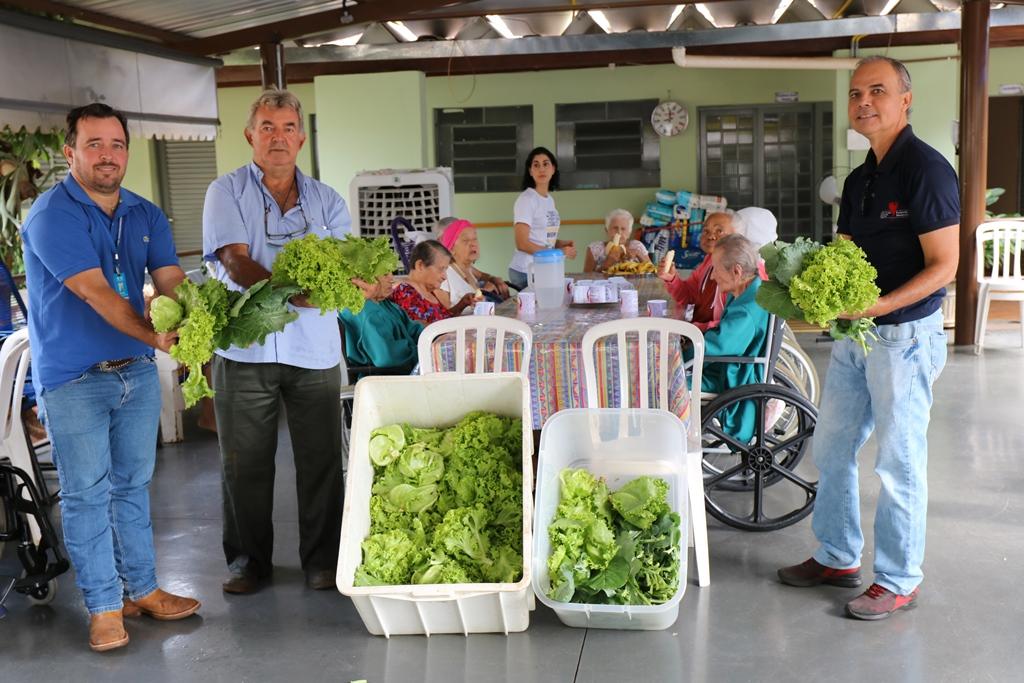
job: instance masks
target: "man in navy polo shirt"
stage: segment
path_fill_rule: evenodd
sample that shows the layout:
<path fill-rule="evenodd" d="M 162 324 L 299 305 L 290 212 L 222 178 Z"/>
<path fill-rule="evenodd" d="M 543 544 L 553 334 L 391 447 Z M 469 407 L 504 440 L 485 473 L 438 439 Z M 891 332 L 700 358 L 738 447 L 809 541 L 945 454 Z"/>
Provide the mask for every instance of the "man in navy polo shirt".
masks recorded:
<path fill-rule="evenodd" d="M 875 317 L 877 338 L 866 355 L 852 339 L 834 343 L 812 448 L 820 476 L 812 526 L 820 545 L 810 560 L 778 571 L 783 583 L 801 587 L 826 584 L 850 587 L 861 585 L 860 562 L 864 542 L 860 520 L 857 454 L 873 430 L 877 433 L 878 451 L 875 469 L 882 482 L 875 519 L 874 582 L 865 592 L 847 604 L 846 613 L 857 619 L 876 620 L 915 605 L 923 575 L 927 498 L 927 430 L 932 400 L 932 385 L 946 363 L 946 339 L 940 307 L 945 285 L 954 278 L 958 263 L 959 185 L 954 171 L 942 155 L 916 137 L 907 121 L 912 98 L 909 72 L 902 63 L 886 57 L 868 57 L 860 62 L 850 81 L 848 111 L 851 125 L 872 143 L 865 163 L 850 174 L 844 186 L 838 225 L 839 237 L 854 240 L 875 267 L 881 296 L 871 308 L 845 317 Z"/>
<path fill-rule="evenodd" d="M 159 293 L 171 296 L 185 275 L 179 267 L 167 218 L 155 205 L 120 187 L 127 166 L 129 134 L 124 114 L 97 102 L 68 112 L 64 153 L 71 170 L 65 180 L 36 199 L 22 229 L 28 288 L 32 295 L 29 317 L 33 375 L 51 441 L 61 486 L 61 507 L 65 542 L 90 616 L 90 645 L 96 652 L 121 647 L 129 642 L 121 616 L 144 613 L 162 620 L 183 619 L 198 610 L 198 601 L 165 593 L 157 583 L 148 490 L 153 471 L 161 397 L 152 347 L 167 351 L 176 340 L 176 333 L 158 334 L 144 317 L 143 284 L 147 269 Z"/>

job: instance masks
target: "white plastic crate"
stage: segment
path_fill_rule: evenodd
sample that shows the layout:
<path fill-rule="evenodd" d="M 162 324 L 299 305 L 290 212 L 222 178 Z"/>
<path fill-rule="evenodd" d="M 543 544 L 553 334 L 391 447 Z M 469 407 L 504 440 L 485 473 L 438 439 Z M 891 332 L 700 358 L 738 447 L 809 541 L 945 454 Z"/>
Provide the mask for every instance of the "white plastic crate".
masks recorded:
<path fill-rule="evenodd" d="M 637 630 L 658 630 L 670 627 L 678 617 L 679 604 L 686 589 L 686 546 L 688 518 L 685 455 L 685 426 L 677 416 L 663 409 L 565 409 L 552 416 L 543 427 L 540 446 L 534 523 L 533 588 L 540 601 L 553 610 L 563 623 L 571 627 Z M 676 594 L 664 604 L 651 606 L 596 605 L 556 602 L 546 596 L 551 585 L 547 569 L 550 545 L 547 529 L 553 520 L 560 498 L 559 473 L 566 468 L 582 468 L 605 478 L 610 489 L 615 490 L 636 477 L 646 475 L 660 477 L 669 483 L 668 503 L 681 519 L 680 580 Z"/>
<path fill-rule="evenodd" d="M 339 592 L 351 597 L 368 630 L 375 635 L 458 633 L 515 632 L 526 630 L 534 600 L 530 584 L 532 540 L 532 458 L 533 446 L 529 408 L 529 391 L 524 378 L 516 373 L 469 375 L 443 374 L 399 377 L 376 376 L 364 378 L 356 385 L 347 483 L 342 524 L 337 577 Z M 361 545 L 370 529 L 369 506 L 374 472 L 367 449 L 371 431 L 380 426 L 404 422 L 420 427 L 449 427 L 475 409 L 523 419 L 522 453 L 523 481 L 523 577 L 516 583 L 486 584 L 442 584 L 391 586 L 353 586 L 354 574 L 362 560 Z"/>

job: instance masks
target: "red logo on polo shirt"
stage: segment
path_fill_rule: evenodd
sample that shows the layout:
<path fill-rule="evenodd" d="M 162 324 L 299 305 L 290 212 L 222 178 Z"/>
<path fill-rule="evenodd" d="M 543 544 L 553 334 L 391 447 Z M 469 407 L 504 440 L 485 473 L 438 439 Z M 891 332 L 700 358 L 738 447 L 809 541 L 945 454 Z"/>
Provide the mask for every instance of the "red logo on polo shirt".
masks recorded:
<path fill-rule="evenodd" d="M 890 201 L 887 205 L 886 209 L 881 212 L 880 217 L 882 219 L 904 218 L 909 216 L 909 210 L 900 207 L 899 203 L 896 201 Z"/>

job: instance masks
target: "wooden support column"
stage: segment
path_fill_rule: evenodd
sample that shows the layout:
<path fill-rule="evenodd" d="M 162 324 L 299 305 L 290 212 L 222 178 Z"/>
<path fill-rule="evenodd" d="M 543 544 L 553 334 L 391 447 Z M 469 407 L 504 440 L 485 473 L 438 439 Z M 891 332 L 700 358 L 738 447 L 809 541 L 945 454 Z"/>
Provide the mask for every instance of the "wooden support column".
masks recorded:
<path fill-rule="evenodd" d="M 978 293 L 976 279 L 975 230 L 985 217 L 985 193 L 987 177 L 989 27 L 990 0 L 967 0 L 963 3 L 961 34 L 961 100 L 959 133 L 961 200 L 960 253 L 956 284 L 956 314 L 954 344 L 959 345 L 972 345 L 975 341 L 975 324 Z"/>
<path fill-rule="evenodd" d="M 266 89 L 271 88 L 282 89 L 286 88 L 284 48 L 281 41 L 260 44 L 262 88 Z"/>

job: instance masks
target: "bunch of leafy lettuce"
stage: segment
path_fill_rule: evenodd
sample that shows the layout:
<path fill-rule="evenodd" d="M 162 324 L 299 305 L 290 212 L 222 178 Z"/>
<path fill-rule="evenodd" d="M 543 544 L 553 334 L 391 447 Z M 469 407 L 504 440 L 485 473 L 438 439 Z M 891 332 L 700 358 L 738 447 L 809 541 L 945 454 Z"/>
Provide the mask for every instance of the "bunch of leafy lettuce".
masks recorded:
<path fill-rule="evenodd" d="M 243 292 L 228 290 L 221 281 L 211 278 L 199 285 L 186 278 L 175 289 L 177 300 L 164 296 L 155 297 L 151 305 L 151 318 L 155 330 L 160 333 L 177 329 L 178 341 L 170 350 L 170 355 L 188 367 L 189 373 L 181 388 L 186 406 L 192 406 L 204 397 L 212 397 L 214 393 L 209 386 L 201 367 L 210 360 L 216 348 L 226 349 L 234 345 L 243 348 L 255 343 L 263 343 L 268 334 L 281 330 L 298 315 L 287 308 L 287 300 L 299 291 L 296 287 L 271 287 L 268 280 L 262 280 Z"/>
<path fill-rule="evenodd" d="M 880 291 L 875 283 L 877 271 L 868 261 L 863 251 L 852 240 L 838 239 L 825 246 L 807 238 L 799 237 L 791 244 L 779 241 L 765 245 L 760 249 L 769 279 L 761 284 L 756 296 L 757 303 L 766 310 L 787 319 L 799 319 L 815 325 L 828 326 L 830 334 L 834 339 L 853 338 L 868 352 L 867 340 L 875 338 L 873 318 L 860 318 L 855 320 L 839 319 L 840 314 L 865 310 L 877 301 Z"/>
<path fill-rule="evenodd" d="M 664 480 L 647 476 L 637 477 L 615 492 L 610 492 L 604 480 L 596 478 L 587 470 L 567 468 L 560 473 L 560 501 L 548 530 L 551 550 L 547 565 L 551 584 L 548 595 L 556 601 L 595 604 L 651 605 L 665 603 L 675 595 L 680 581 L 680 517 L 667 503 L 668 485 Z"/>
<path fill-rule="evenodd" d="M 356 314 L 362 310 L 365 300 L 363 293 L 351 280 L 356 277 L 371 283 L 398 268 L 398 258 L 387 237 L 364 239 L 348 234 L 343 240 L 332 237 L 319 238 L 315 235 L 308 235 L 302 239 L 288 242 L 276 258 L 272 269 L 274 285 L 293 285 L 299 287 L 309 298 L 310 302 L 321 310 L 321 314 L 331 311 L 347 309 Z"/>
<path fill-rule="evenodd" d="M 362 544 L 363 559 L 355 574 L 354 585 L 396 585 L 445 583 L 514 582 L 522 577 L 523 501 L 521 420 L 473 411 L 449 429 L 418 428 L 405 424 L 388 425 L 372 431 L 368 449 L 375 473 L 370 502 L 371 531 Z"/>

